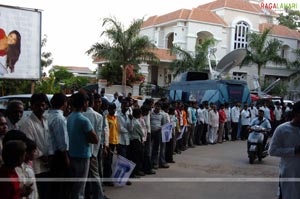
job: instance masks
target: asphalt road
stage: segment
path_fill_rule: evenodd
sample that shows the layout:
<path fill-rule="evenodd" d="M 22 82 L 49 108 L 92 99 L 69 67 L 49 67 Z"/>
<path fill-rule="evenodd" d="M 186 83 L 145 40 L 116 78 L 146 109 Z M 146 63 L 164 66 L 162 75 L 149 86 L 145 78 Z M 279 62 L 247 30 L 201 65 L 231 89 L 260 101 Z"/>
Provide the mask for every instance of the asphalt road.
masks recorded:
<path fill-rule="evenodd" d="M 260 164 L 257 160 L 253 165 L 248 164 L 248 159 L 246 151 L 246 141 L 236 141 L 234 142 L 226 142 L 222 144 L 199 146 L 187 150 L 180 154 L 173 156 L 176 163 L 170 164 L 170 168 L 166 169 L 158 169 L 156 175 L 148 175 L 144 177 L 130 180 L 134 183 L 130 186 L 120 187 L 104 187 L 106 195 L 112 199 L 175 199 L 179 198 L 186 199 L 242 199 L 276 199 L 278 180 L 278 172 L 279 158 L 267 156 Z"/>

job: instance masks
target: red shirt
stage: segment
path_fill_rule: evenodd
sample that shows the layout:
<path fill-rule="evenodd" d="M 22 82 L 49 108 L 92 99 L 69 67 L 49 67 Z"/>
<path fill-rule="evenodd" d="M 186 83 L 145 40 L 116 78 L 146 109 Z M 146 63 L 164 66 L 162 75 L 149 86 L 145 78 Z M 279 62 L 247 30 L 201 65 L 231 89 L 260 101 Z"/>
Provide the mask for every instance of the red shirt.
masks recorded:
<path fill-rule="evenodd" d="M 1 28 L 0 29 L 0 40 L 6 37 L 5 31 Z M 6 49 L 0 49 L 0 56 L 5 56 L 6 54 Z"/>
<path fill-rule="evenodd" d="M 8 181 L 6 181 L 0 182 L 0 199 L 20 199 L 20 183 L 18 179 L 18 176 L 15 170 L 16 169 L 10 169 L 3 166 L 0 169 L 0 178 L 8 178 Z"/>
<path fill-rule="evenodd" d="M 225 109 L 220 109 L 219 112 L 219 122 L 221 123 L 225 123 L 225 122 L 227 118 L 226 119 L 226 114 L 224 110 Z"/>

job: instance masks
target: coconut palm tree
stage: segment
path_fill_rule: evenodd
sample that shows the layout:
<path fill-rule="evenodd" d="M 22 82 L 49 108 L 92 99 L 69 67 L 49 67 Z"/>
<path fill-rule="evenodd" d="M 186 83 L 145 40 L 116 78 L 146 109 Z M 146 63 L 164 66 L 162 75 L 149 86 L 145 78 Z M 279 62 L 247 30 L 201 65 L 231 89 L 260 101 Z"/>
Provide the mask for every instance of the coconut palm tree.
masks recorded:
<path fill-rule="evenodd" d="M 206 39 L 200 44 L 196 45 L 195 50 L 195 55 L 193 55 L 189 52 L 188 52 L 177 46 L 176 46 L 172 48 L 172 52 L 174 52 L 178 55 L 179 59 L 177 59 L 171 63 L 170 68 L 171 72 L 172 70 L 175 76 L 181 73 L 189 71 L 200 71 L 206 68 L 208 64 L 207 55 L 208 57 L 208 50 L 210 46 L 214 45 L 215 41 L 214 39 Z"/>
<path fill-rule="evenodd" d="M 265 29 L 262 34 L 258 33 L 249 33 L 248 36 L 248 41 L 247 54 L 245 58 L 241 64 L 241 67 L 252 63 L 256 64 L 258 69 L 258 77 L 260 77 L 261 73 L 261 69 L 266 66 L 267 62 L 271 61 L 275 63 L 276 64 L 287 64 L 287 60 L 279 55 L 278 53 L 282 47 L 282 42 L 277 39 L 268 39 L 271 29 Z"/>
<path fill-rule="evenodd" d="M 138 66 L 139 62 L 146 61 L 157 60 L 156 56 L 151 50 L 155 47 L 148 38 L 149 37 L 139 35 L 141 27 L 143 23 L 143 19 L 138 19 L 133 21 L 126 30 L 121 23 L 114 18 L 104 18 L 102 26 L 108 26 L 107 29 L 102 32 L 101 36 L 105 35 L 109 39 L 101 43 L 95 43 L 87 52 L 88 55 L 92 55 L 94 57 L 100 57 L 108 60 L 111 64 L 121 66 L 122 68 L 122 79 L 123 91 L 125 94 L 126 88 L 126 66 L 131 65 Z"/>

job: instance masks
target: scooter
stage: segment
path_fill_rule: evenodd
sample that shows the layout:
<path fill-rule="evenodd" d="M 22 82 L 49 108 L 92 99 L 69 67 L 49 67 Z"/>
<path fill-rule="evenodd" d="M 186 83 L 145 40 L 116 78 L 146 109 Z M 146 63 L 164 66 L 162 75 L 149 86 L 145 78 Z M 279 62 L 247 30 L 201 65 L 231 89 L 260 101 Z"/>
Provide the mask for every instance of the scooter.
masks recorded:
<path fill-rule="evenodd" d="M 255 159 L 258 159 L 259 162 L 261 162 L 263 158 L 267 157 L 268 155 L 268 151 L 269 145 L 267 142 L 265 147 L 264 145 L 264 136 L 268 136 L 262 132 L 266 132 L 267 131 L 263 128 L 259 126 L 254 126 L 250 128 L 250 132 L 251 131 L 249 134 L 247 144 L 247 150 L 249 159 L 249 163 L 252 164 L 254 163 Z"/>

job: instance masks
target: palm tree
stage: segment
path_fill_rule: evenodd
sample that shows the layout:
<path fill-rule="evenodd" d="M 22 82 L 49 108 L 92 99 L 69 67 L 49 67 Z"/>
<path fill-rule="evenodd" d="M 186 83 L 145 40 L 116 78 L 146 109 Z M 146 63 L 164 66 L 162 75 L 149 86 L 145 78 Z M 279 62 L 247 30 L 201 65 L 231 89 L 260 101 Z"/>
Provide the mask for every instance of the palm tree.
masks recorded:
<path fill-rule="evenodd" d="M 296 49 L 294 52 L 296 55 L 296 59 L 292 64 L 292 66 L 293 68 L 298 70 L 299 72 L 300 70 L 300 49 Z"/>
<path fill-rule="evenodd" d="M 265 29 L 262 34 L 254 33 L 249 33 L 248 36 L 248 41 L 247 54 L 242 63 L 241 62 L 241 67 L 252 63 L 256 64 L 258 69 L 258 77 L 260 77 L 261 73 L 261 69 L 266 66 L 267 62 L 271 61 L 275 63 L 276 64 L 287 64 L 287 60 L 277 54 L 282 47 L 282 42 L 277 39 L 272 39 L 268 40 L 269 32 L 270 34 L 271 29 Z"/>
<path fill-rule="evenodd" d="M 206 39 L 200 44 L 196 45 L 195 50 L 195 54 L 194 56 L 190 53 L 177 46 L 173 47 L 172 51 L 176 53 L 180 58 L 181 59 L 177 59 L 171 63 L 170 68 L 171 72 L 172 70 L 174 74 L 174 76 L 176 76 L 181 73 L 189 71 L 200 71 L 206 68 L 208 64 L 207 55 L 208 57 L 208 50 L 210 46 L 214 45 L 215 41 L 214 39 Z"/>
<path fill-rule="evenodd" d="M 296 70 L 296 75 L 299 75 L 300 73 L 300 49 L 296 49 L 294 52 L 296 56 L 296 60 L 295 61 L 291 63 L 291 68 L 295 70 Z M 299 76 L 295 76 L 297 77 L 294 80 L 294 84 L 299 84 L 300 80 L 300 77 Z"/>
<path fill-rule="evenodd" d="M 140 62 L 145 61 L 149 61 L 158 60 L 155 54 L 150 50 L 156 47 L 146 36 L 141 36 L 139 35 L 141 27 L 143 23 L 143 19 L 134 20 L 130 25 L 128 29 L 124 29 L 123 25 L 120 22 L 113 18 L 104 18 L 102 26 L 108 25 L 109 26 L 106 30 L 102 32 L 101 36 L 105 35 L 110 40 L 99 43 L 95 43 L 87 52 L 88 55 L 92 55 L 94 57 L 100 57 L 108 60 L 111 64 L 121 66 L 122 68 L 122 78 L 123 92 L 126 93 L 126 66 L 131 65 L 137 66 Z"/>

